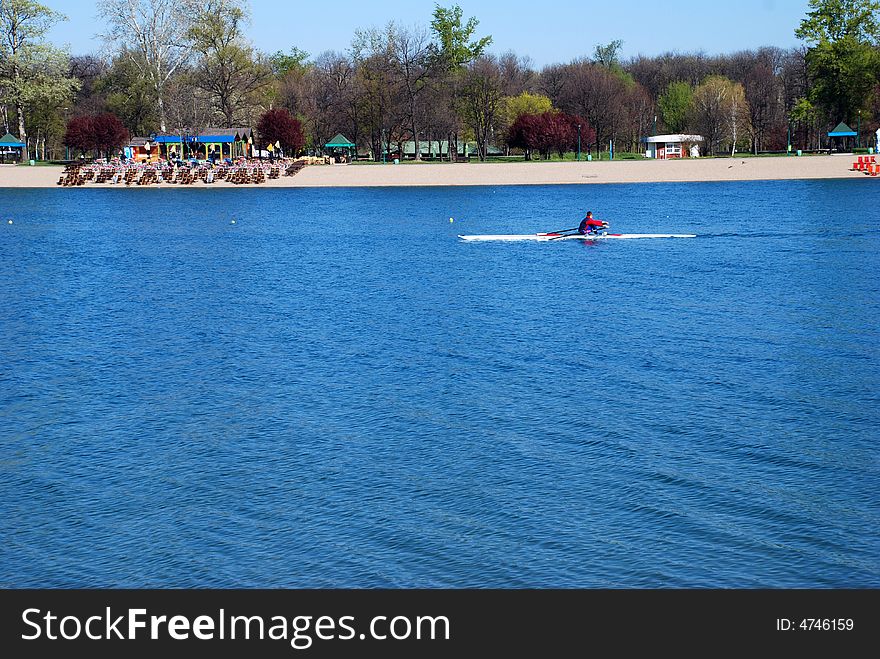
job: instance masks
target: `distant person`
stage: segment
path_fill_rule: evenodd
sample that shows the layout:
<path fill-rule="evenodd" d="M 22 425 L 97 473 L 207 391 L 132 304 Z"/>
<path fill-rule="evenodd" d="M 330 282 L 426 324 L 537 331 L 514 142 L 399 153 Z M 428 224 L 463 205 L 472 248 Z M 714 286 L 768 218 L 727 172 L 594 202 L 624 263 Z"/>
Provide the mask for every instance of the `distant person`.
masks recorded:
<path fill-rule="evenodd" d="M 598 233 L 601 229 L 607 229 L 609 226 L 608 222 L 598 220 L 593 218 L 592 212 L 588 211 L 585 217 L 581 222 L 578 228 L 578 231 L 581 235 L 594 234 Z"/>

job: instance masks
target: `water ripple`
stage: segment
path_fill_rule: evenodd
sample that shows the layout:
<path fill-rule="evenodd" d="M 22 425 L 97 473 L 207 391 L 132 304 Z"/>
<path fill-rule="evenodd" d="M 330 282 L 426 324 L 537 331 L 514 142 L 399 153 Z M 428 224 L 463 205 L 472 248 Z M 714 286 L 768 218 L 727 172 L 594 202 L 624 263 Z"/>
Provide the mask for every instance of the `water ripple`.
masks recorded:
<path fill-rule="evenodd" d="M 695 232 L 694 241 L 622 241 L 599 244 L 462 244 L 456 233 L 529 233 L 582 211 L 584 190 L 576 187 L 362 190 L 0 191 L 16 222 L 0 231 L 0 420 L 0 587 L 877 587 L 880 583 L 878 416 L 878 238 L 860 181 L 591 186 L 591 204 L 627 233 Z M 837 210 L 837 232 L 817 235 L 814 221 L 831 203 Z M 753 231 L 736 223 L 754 217 L 773 218 Z M 119 213 L 143 203 L 150 213 Z"/>

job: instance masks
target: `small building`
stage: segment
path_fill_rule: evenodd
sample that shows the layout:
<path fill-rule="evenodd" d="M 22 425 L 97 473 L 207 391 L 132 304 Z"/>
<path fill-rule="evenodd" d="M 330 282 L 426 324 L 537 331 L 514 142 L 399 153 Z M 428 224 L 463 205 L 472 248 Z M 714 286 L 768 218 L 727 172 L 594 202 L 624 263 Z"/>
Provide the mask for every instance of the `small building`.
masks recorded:
<path fill-rule="evenodd" d="M 448 140 L 435 140 L 431 141 L 419 141 L 419 148 L 421 157 L 427 159 L 434 159 L 438 158 L 443 159 L 448 158 L 449 152 L 449 144 Z M 459 141 L 456 147 L 458 157 L 468 157 L 478 153 L 477 142 L 471 142 Z M 402 155 L 405 159 L 415 159 L 415 141 L 403 141 L 402 146 L 403 150 Z M 506 155 L 504 150 L 490 143 L 487 147 L 487 155 L 495 157 Z"/>
<path fill-rule="evenodd" d="M 9 160 L 13 162 L 20 162 L 23 158 L 23 151 L 26 145 L 17 138 L 8 133 L 0 139 L 0 163 L 4 164 Z"/>
<path fill-rule="evenodd" d="M 835 146 L 835 150 L 842 151 L 851 151 L 854 143 L 854 138 L 858 137 L 856 132 L 843 122 L 840 122 L 834 129 L 827 134 L 831 142 Z"/>
<path fill-rule="evenodd" d="M 132 137 L 123 150 L 126 159 L 138 162 L 157 162 L 159 158 L 159 144 L 152 142 L 146 137 Z"/>
<path fill-rule="evenodd" d="M 642 140 L 646 145 L 645 157 L 663 160 L 693 157 L 699 157 L 699 144 L 705 139 L 699 135 L 677 134 L 650 136 Z"/>
<path fill-rule="evenodd" d="M 214 160 L 226 158 L 233 159 L 241 157 L 253 157 L 253 130 L 248 128 L 210 128 L 196 133 L 170 133 L 154 135 L 153 140 L 159 147 L 159 156 L 164 157 L 170 160 L 189 158 L 207 159 Z"/>
<path fill-rule="evenodd" d="M 350 162 L 354 153 L 356 156 L 356 145 L 347 138 L 342 133 L 336 135 L 328 142 L 323 147 L 329 151 L 329 155 L 342 162 Z"/>

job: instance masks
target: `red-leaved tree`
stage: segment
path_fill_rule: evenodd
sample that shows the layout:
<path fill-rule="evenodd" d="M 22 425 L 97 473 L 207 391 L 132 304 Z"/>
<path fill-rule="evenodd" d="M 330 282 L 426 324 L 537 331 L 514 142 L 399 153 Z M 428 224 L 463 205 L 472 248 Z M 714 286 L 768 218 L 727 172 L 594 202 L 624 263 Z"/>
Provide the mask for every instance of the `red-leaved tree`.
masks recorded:
<path fill-rule="evenodd" d="M 109 157 L 127 143 L 130 138 L 128 131 L 117 116 L 109 113 L 97 115 L 85 115 L 71 118 L 68 123 L 63 141 L 65 145 L 79 150 L 83 153 L 90 151 L 98 151 Z"/>
<path fill-rule="evenodd" d="M 108 158 L 115 152 L 119 151 L 129 140 L 130 136 L 129 132 L 121 121 L 116 115 L 110 113 L 106 113 L 95 116 L 92 122 L 95 144 L 95 148 L 104 153 Z"/>
<path fill-rule="evenodd" d="M 68 121 L 65 134 L 62 142 L 67 146 L 78 150 L 82 153 L 95 149 L 94 137 L 94 133 L 92 125 L 92 117 L 87 115 L 73 117 Z"/>
<path fill-rule="evenodd" d="M 532 114 L 521 114 L 514 122 L 509 129 L 508 140 L 508 145 L 513 148 L 523 149 L 526 160 L 531 160 L 532 149 L 535 148 L 536 138 L 540 115 Z"/>
<path fill-rule="evenodd" d="M 595 132 L 583 118 L 556 111 L 551 111 L 540 114 L 531 114 L 521 115 L 511 127 L 508 138 L 510 146 L 524 149 L 527 159 L 531 159 L 531 151 L 538 151 L 544 159 L 549 159 L 552 152 L 556 151 L 561 157 L 567 152 L 577 148 L 578 128 L 580 124 L 581 144 L 590 144 L 595 138 Z"/>
<path fill-rule="evenodd" d="M 280 143 L 282 148 L 289 153 L 294 154 L 302 149 L 306 143 L 301 122 L 290 114 L 287 109 L 270 109 L 260 117 L 256 128 L 266 145 Z"/>

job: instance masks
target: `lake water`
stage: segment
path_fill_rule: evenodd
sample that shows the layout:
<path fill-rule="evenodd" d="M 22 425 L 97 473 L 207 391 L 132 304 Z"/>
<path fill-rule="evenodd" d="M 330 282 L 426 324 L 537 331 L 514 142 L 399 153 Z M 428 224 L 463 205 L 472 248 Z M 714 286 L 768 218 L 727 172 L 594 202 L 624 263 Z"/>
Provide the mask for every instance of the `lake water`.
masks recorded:
<path fill-rule="evenodd" d="M 880 237 L 875 180 L 578 186 L 384 189 L 0 190 L 0 587 L 880 587 L 880 323 Z M 626 233 L 696 233 L 693 240 L 467 244 L 457 233 L 525 233 L 574 227 L 587 209 Z"/>

